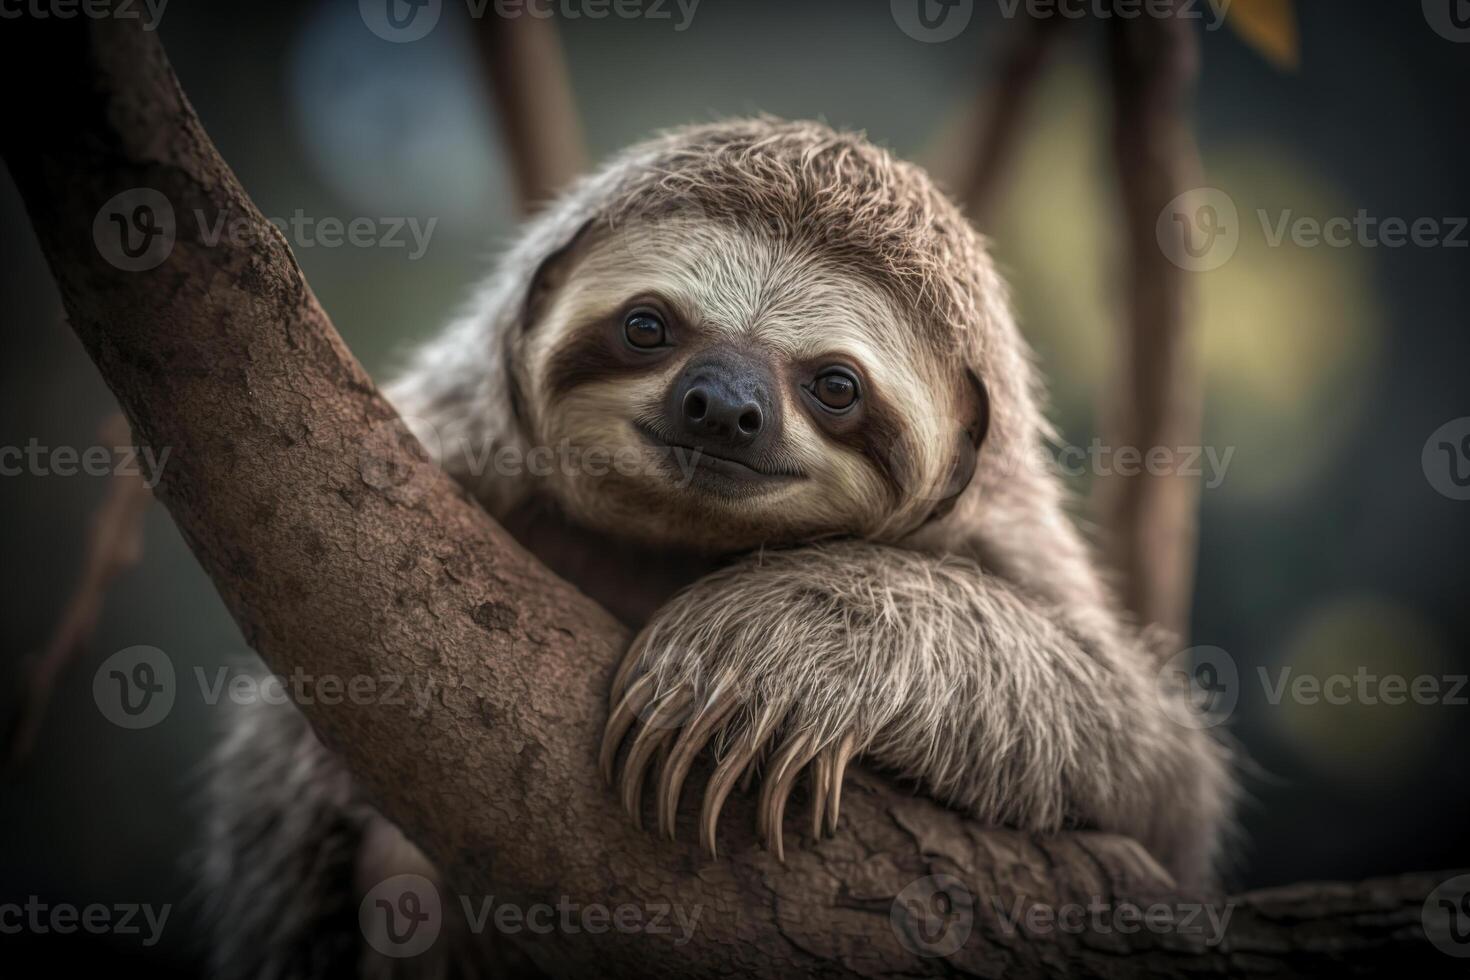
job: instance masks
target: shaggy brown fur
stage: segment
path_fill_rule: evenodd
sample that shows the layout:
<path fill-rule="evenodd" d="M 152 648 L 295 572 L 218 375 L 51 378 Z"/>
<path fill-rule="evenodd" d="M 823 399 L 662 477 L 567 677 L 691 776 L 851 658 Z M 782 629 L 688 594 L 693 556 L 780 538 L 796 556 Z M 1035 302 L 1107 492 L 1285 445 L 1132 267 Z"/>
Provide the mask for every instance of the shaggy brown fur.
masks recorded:
<path fill-rule="evenodd" d="M 780 853 L 785 802 L 801 772 L 811 773 L 815 830 L 836 826 L 844 766 L 859 755 L 983 821 L 1046 833 L 1076 826 L 1132 834 L 1187 885 L 1209 882 L 1233 796 L 1227 751 L 1204 732 L 1171 722 L 1172 694 L 1155 684 L 1153 651 L 1119 614 L 1065 508 L 1059 479 L 1037 461 L 1048 439 L 1035 370 L 983 241 L 922 172 L 857 137 L 814 124 L 759 119 L 680 129 L 623 153 L 533 221 L 467 314 L 421 351 L 389 393 L 406 417 L 417 418 L 439 460 L 537 553 L 642 628 L 614 685 L 602 763 L 635 820 L 643 813 L 645 775 L 660 756 L 655 811 L 660 829 L 671 834 L 691 761 L 708 748 L 716 761 L 698 827 L 712 853 L 720 807 L 743 772 L 762 775 L 761 834 Z M 769 367 L 781 437 L 761 461 L 795 477 L 756 494 L 697 492 L 639 432 L 663 425 L 669 387 L 692 357 L 733 351 Z M 627 454 L 631 471 L 593 473 L 590 466 L 506 473 L 490 460 L 559 445 Z M 813 372 L 835 359 L 851 365 L 870 397 L 850 416 L 825 415 L 801 393 Z M 617 331 L 635 302 L 658 304 L 678 341 L 648 359 L 618 346 Z M 216 843 L 246 863 L 301 844 L 257 837 Z M 246 804 L 221 777 L 219 807 L 293 808 L 292 787 Z M 285 782 L 328 779 L 331 761 L 320 752 Z"/>

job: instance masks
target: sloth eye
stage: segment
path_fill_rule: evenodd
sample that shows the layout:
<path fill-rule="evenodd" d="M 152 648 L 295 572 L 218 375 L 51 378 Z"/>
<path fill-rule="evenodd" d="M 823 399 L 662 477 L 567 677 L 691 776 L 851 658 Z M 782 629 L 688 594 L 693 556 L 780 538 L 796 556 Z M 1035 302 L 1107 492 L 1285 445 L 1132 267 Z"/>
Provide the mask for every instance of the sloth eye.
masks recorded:
<path fill-rule="evenodd" d="M 858 400 L 858 385 L 855 377 L 845 370 L 833 369 L 818 376 L 815 380 L 812 391 L 817 400 L 825 407 L 833 411 L 843 411 L 849 408 Z"/>
<path fill-rule="evenodd" d="M 628 315 L 624 325 L 625 338 L 630 345 L 636 348 L 645 350 L 660 347 L 666 344 L 667 331 L 663 322 L 654 312 L 639 310 Z"/>

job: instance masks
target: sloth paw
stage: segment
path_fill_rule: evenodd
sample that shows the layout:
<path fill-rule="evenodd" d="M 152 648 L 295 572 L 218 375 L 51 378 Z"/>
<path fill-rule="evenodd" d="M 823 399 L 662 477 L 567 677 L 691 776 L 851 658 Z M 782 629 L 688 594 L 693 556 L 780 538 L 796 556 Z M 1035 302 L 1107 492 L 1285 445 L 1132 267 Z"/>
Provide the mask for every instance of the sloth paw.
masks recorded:
<path fill-rule="evenodd" d="M 811 827 L 814 838 L 836 831 L 845 768 L 861 746 L 852 730 L 822 737 L 815 726 L 801 724 L 794 705 L 773 706 L 736 693 L 728 675 L 715 680 L 702 695 L 682 680 L 660 687 L 653 671 L 631 679 L 641 655 L 636 643 L 615 679 L 611 699 L 612 709 L 601 746 L 600 765 L 605 780 L 618 788 L 625 811 L 641 829 L 644 782 L 651 769 L 656 772 L 655 806 L 659 834 L 674 840 L 676 814 L 683 785 L 699 753 L 708 747 L 715 751 L 717 764 L 706 786 L 698 822 L 701 847 L 712 857 L 716 857 L 716 828 L 720 811 L 737 781 L 747 788 L 765 761 L 757 817 L 757 834 L 778 859 L 784 861 L 782 827 L 787 801 L 803 770 L 809 773 L 812 804 Z M 625 740 L 629 745 L 619 773 L 616 758 Z"/>

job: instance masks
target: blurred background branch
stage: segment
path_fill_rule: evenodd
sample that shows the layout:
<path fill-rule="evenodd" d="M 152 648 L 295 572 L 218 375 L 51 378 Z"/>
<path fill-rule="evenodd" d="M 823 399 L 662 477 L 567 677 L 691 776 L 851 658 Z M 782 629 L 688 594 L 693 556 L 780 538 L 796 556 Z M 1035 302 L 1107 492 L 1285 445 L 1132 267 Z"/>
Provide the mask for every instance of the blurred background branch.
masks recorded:
<path fill-rule="evenodd" d="M 999 71 L 993 81 L 983 86 L 971 115 L 961 127 L 964 132 L 948 141 L 954 144 L 947 152 L 935 156 L 929 167 L 941 184 L 947 187 L 978 229 L 990 232 L 996 198 L 1004 184 L 1005 172 L 1011 162 L 1040 76 L 1069 21 L 1059 18 L 1035 19 L 1022 18 L 1007 26 L 1007 43 L 1002 48 Z"/>
<path fill-rule="evenodd" d="M 89 651 L 110 586 L 119 575 L 141 562 L 143 547 L 143 522 L 153 496 L 142 472 L 134 467 L 113 467 L 103 497 L 88 522 L 80 575 L 42 654 L 22 660 L 16 665 L 20 674 L 18 706 L 14 710 L 3 748 L 7 767 L 22 765 L 31 753 L 58 678 L 75 661 Z M 106 418 L 99 429 L 100 445 L 119 451 L 135 445 L 126 419 L 120 412 Z"/>
<path fill-rule="evenodd" d="M 554 18 L 535 16 L 485 16 L 473 27 L 481 64 L 499 119 L 503 146 L 509 157 L 520 213 L 524 215 L 551 199 L 587 168 L 588 159 L 583 140 L 582 127 L 572 93 L 565 57 Z"/>
<path fill-rule="evenodd" d="M 1105 476 L 1096 483 L 1097 503 L 1110 562 L 1120 572 L 1122 599 L 1141 624 L 1162 626 L 1179 639 L 1187 636 L 1196 551 L 1199 480 L 1178 464 L 1187 448 L 1201 444 L 1201 393 L 1191 280 L 1160 246 L 1155 227 L 1172 199 L 1200 185 L 1200 167 L 1191 118 L 1199 55 L 1194 24 L 1179 16 L 1174 16 L 1111 20 L 1107 25 L 1111 68 L 1114 166 L 1121 186 L 1124 244 L 1121 274 L 1122 328 L 1103 414 L 1103 444 L 1148 454 L 1167 451 L 1172 462 L 1162 471 L 1144 470 Z"/>

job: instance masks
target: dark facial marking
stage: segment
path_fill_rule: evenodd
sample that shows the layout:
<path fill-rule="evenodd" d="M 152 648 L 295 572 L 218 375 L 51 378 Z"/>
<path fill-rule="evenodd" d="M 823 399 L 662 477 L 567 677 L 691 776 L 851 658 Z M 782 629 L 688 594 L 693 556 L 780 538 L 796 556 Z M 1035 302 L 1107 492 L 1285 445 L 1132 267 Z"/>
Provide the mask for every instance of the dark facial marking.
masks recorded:
<path fill-rule="evenodd" d="M 508 385 L 509 404 L 513 418 L 521 432 L 527 432 L 528 416 L 518 371 L 514 370 L 517 363 L 515 347 L 512 336 L 508 334 L 505 338 L 502 352 L 503 362 L 506 367 L 505 373 Z"/>
<path fill-rule="evenodd" d="M 612 378 L 640 375 L 661 366 L 676 349 L 672 340 L 684 332 L 681 325 L 671 313 L 669 306 L 657 297 L 648 296 L 637 298 L 621 306 L 617 310 L 594 321 L 574 328 L 565 344 L 553 353 L 548 370 L 548 385 L 551 396 L 562 396 L 582 385 Z M 655 313 L 666 329 L 665 343 L 648 348 L 635 347 L 629 340 L 628 323 L 640 311 Z"/>
<path fill-rule="evenodd" d="M 990 421 L 990 402 L 987 388 L 982 380 L 968 368 L 965 373 L 966 389 L 961 402 L 961 417 L 967 420 L 966 426 L 958 435 L 954 459 L 940 498 L 929 515 L 930 520 L 942 517 L 950 512 L 972 480 L 977 466 L 979 451 L 988 432 Z"/>
<path fill-rule="evenodd" d="M 817 361 L 794 366 L 801 399 L 818 429 L 834 441 L 864 455 L 879 471 L 895 500 L 901 498 L 904 490 L 907 452 L 907 439 L 897 411 L 869 381 L 847 360 L 825 356 Z M 832 373 L 844 374 L 852 383 L 854 399 L 839 409 L 822 399 L 821 380 Z"/>
<path fill-rule="evenodd" d="M 565 245 L 544 258 L 533 274 L 522 312 L 521 321 L 522 332 L 528 332 L 544 313 L 550 297 L 565 284 L 578 260 L 584 253 L 593 236 L 589 232 L 594 222 L 589 221 L 580 228 Z"/>

